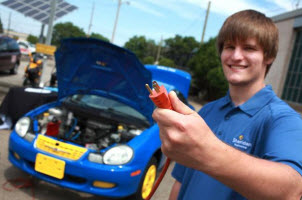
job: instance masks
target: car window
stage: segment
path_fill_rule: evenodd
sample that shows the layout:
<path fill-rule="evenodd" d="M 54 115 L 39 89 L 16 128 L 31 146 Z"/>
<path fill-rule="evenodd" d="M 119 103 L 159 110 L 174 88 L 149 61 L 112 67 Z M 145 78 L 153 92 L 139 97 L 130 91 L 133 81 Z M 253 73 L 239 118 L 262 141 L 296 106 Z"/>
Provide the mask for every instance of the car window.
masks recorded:
<path fill-rule="evenodd" d="M 8 49 L 11 50 L 18 50 L 19 48 L 19 46 L 16 41 L 12 39 L 13 40 L 9 40 L 8 45 Z"/>
<path fill-rule="evenodd" d="M 179 100 L 180 99 L 184 104 L 189 105 L 188 101 L 187 100 L 184 96 L 179 90 L 173 89 L 173 90 L 176 94 Z"/>
<path fill-rule="evenodd" d="M 35 48 L 35 45 L 30 43 L 29 42 L 29 46 L 33 48 Z"/>
<path fill-rule="evenodd" d="M 24 46 L 26 48 L 28 48 L 28 45 L 23 42 L 18 42 L 20 46 L 21 45 Z"/>
<path fill-rule="evenodd" d="M 95 95 L 73 95 L 71 98 L 72 101 L 80 104 L 81 105 L 85 105 L 93 108 L 100 109 L 110 110 L 110 109 L 121 113 L 124 115 L 130 116 L 143 120 L 147 120 L 145 116 L 144 116 L 140 113 L 131 107 L 127 105 L 111 99 Z"/>
<path fill-rule="evenodd" d="M 8 49 L 7 42 L 7 40 L 2 38 L 2 40 L 0 37 L 0 51 L 4 51 Z"/>
<path fill-rule="evenodd" d="M 24 46 L 24 44 L 20 43 L 19 43 L 19 47 L 27 49 L 26 48 L 28 47 Z"/>

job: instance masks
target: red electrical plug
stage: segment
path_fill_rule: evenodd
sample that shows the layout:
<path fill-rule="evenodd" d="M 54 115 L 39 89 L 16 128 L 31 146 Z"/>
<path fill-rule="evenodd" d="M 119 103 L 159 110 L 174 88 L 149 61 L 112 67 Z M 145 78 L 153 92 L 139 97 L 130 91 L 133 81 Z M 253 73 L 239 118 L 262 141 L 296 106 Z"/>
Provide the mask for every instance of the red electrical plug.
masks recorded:
<path fill-rule="evenodd" d="M 156 81 L 153 81 L 153 86 L 154 90 L 151 90 L 151 89 L 148 84 L 146 84 L 146 88 L 147 88 L 150 94 L 149 97 L 154 103 L 157 107 L 167 109 L 173 110 L 173 108 L 170 101 L 166 88 L 163 85 L 161 86 L 160 87 Z"/>
<path fill-rule="evenodd" d="M 163 85 L 161 86 L 160 87 L 156 81 L 153 81 L 153 86 L 154 90 L 151 89 L 147 83 L 146 86 L 146 87 L 150 94 L 149 97 L 154 103 L 157 107 L 167 109 L 173 110 L 172 104 L 171 103 L 166 89 Z M 151 191 L 147 198 L 144 200 L 150 200 L 157 189 L 162 180 L 165 175 L 170 164 L 170 160 L 171 159 L 167 158 L 162 171 L 159 177 L 155 183 L 154 186 Z"/>

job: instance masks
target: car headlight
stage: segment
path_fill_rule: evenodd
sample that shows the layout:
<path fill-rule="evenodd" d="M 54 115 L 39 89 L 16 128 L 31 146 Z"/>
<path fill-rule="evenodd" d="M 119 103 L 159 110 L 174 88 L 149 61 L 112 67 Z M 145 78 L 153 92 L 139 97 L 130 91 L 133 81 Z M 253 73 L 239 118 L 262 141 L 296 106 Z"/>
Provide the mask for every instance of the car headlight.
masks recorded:
<path fill-rule="evenodd" d="M 101 154 L 97 153 L 90 153 L 88 157 L 88 160 L 91 162 L 100 163 L 98 164 L 103 164 L 103 158 Z"/>
<path fill-rule="evenodd" d="M 105 164 L 112 165 L 120 165 L 128 163 L 132 158 L 133 156 L 133 149 L 126 145 L 118 145 L 106 151 L 103 157 L 103 161 Z"/>
<path fill-rule="evenodd" d="M 21 137 L 24 137 L 28 131 L 30 127 L 31 122 L 30 118 L 26 117 L 22 117 L 22 118 L 18 120 L 15 126 L 15 130 L 17 134 Z"/>

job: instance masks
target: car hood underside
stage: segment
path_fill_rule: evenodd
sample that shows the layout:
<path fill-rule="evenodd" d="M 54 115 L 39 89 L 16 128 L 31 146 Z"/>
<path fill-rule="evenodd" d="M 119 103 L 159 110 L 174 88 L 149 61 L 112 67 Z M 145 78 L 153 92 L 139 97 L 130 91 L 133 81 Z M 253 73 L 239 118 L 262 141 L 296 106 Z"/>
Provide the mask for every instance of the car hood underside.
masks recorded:
<path fill-rule="evenodd" d="M 116 99 L 134 108 L 143 114 L 151 122 L 152 120 L 151 115 L 154 107 L 151 101 L 148 97 L 149 94 L 145 87 L 145 84 L 151 84 L 152 77 L 150 72 L 144 67 L 133 53 L 110 43 L 95 39 L 82 38 L 63 39 L 60 47 L 55 53 L 58 84 L 59 94 L 59 98 L 63 98 L 75 94 L 95 94 Z"/>

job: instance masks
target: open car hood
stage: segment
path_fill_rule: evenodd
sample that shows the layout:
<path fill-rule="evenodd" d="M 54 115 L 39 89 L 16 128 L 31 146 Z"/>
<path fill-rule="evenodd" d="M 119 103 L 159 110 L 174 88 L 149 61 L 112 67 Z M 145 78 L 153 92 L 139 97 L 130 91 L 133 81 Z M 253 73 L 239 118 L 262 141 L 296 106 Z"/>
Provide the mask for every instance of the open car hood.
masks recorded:
<path fill-rule="evenodd" d="M 145 87 L 145 83 L 151 85 L 152 78 L 150 73 L 132 52 L 114 45 L 110 43 L 95 39 L 83 38 L 62 39 L 60 48 L 55 52 L 58 86 L 58 95 L 60 99 L 75 94 L 95 94 L 115 99 L 132 107 L 138 111 L 146 117 L 151 124 L 153 120 L 151 116 L 154 107 L 150 99 L 148 98 L 149 94 Z"/>

